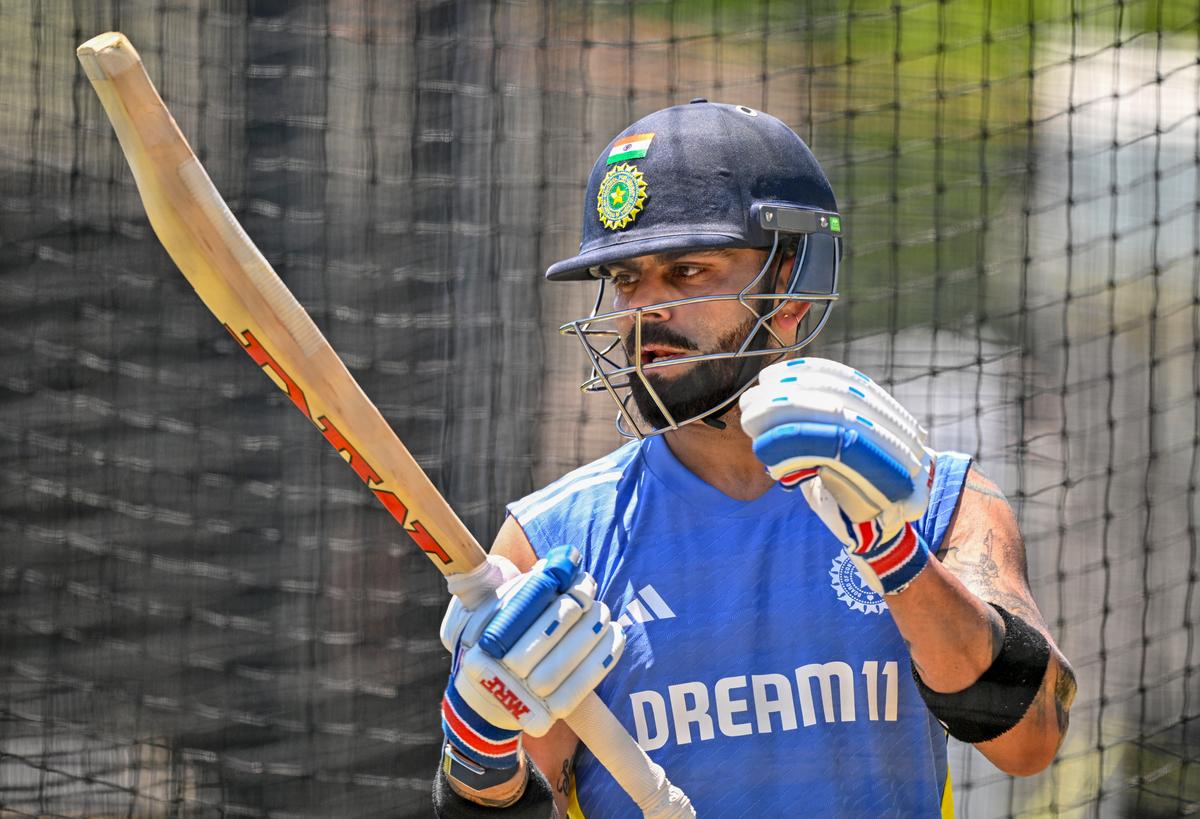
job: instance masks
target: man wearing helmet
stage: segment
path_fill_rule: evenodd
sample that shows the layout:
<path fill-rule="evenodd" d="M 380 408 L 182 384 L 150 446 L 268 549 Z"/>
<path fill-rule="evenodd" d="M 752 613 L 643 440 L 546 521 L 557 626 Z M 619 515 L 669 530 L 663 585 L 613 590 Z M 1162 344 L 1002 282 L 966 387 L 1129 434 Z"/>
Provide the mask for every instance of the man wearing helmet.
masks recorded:
<path fill-rule="evenodd" d="M 594 370 L 584 388 L 608 393 L 617 403 L 619 429 L 634 441 L 512 505 L 489 562 L 500 590 L 472 610 L 453 602 L 441 633 L 456 660 L 441 712 L 447 739 L 434 793 L 439 815 L 625 817 L 639 811 L 560 719 L 593 689 L 703 815 L 930 815 L 951 809 L 945 735 L 969 742 L 1007 773 L 1031 775 L 1048 765 L 1065 733 L 1076 682 L 1029 593 L 1021 535 L 1003 495 L 960 454 L 931 451 L 919 422 L 866 375 L 836 362 L 796 356 L 823 326 L 836 293 L 843 221 L 826 177 L 804 142 L 776 118 L 748 108 L 697 101 L 653 113 L 625 129 L 602 151 L 588 182 L 581 253 L 548 268 L 551 280 L 599 280 L 600 292 L 591 315 L 566 326 L 581 340 Z M 520 589 L 539 583 L 553 590 L 532 605 Z M 502 645 L 468 650 L 494 637 L 500 623 L 509 635 Z"/>

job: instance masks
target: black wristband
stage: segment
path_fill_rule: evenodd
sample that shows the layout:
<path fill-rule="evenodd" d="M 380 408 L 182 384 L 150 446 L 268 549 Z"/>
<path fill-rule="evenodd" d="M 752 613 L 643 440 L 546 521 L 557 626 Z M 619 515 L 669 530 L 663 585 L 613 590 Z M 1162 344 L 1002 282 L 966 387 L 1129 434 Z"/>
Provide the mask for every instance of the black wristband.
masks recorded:
<path fill-rule="evenodd" d="M 991 665 L 974 684 L 959 692 L 949 693 L 936 692 L 926 686 L 914 667 L 912 671 L 914 681 L 927 707 L 953 737 L 967 743 L 978 743 L 997 738 L 1019 723 L 1028 710 L 1040 688 L 1049 663 L 1050 647 L 1045 637 L 1024 620 L 991 602 L 1005 623 L 1005 636 L 1000 652 Z"/>
<path fill-rule="evenodd" d="M 452 779 L 472 790 L 480 791 L 512 781 L 517 771 L 517 764 L 507 768 L 493 768 L 483 767 L 471 759 L 447 740 L 442 745 L 443 758 L 441 770 Z"/>
<path fill-rule="evenodd" d="M 437 769 L 433 784 L 433 800 L 435 816 L 439 819 L 550 819 L 553 815 L 553 795 L 549 783 L 533 763 L 526 757 L 527 782 L 521 798 L 511 805 L 501 808 L 484 806 L 460 796 L 452 790 L 441 765 Z"/>

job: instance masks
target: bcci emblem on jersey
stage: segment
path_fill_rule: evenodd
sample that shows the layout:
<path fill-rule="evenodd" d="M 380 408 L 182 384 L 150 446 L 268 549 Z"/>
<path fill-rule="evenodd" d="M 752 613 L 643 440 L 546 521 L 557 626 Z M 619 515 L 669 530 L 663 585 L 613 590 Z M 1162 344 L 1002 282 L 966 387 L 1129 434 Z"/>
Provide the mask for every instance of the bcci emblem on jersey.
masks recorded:
<path fill-rule="evenodd" d="M 880 614 L 886 606 L 883 596 L 866 585 L 857 569 L 846 553 L 839 551 L 830 568 L 831 584 L 839 599 L 849 607 L 865 614 Z"/>

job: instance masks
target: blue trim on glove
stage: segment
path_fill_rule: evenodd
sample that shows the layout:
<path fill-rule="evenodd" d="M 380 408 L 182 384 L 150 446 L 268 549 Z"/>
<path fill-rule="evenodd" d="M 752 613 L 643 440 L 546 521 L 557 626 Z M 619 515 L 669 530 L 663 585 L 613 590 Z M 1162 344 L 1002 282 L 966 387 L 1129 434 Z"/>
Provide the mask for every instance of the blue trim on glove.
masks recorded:
<path fill-rule="evenodd" d="M 836 459 L 863 476 L 891 502 L 896 503 L 910 496 L 914 490 L 913 480 L 901 464 L 863 433 L 840 425 L 815 422 L 794 422 L 773 427 L 754 439 L 753 448 L 757 457 L 766 464 L 773 466 L 798 457 L 818 457 Z"/>

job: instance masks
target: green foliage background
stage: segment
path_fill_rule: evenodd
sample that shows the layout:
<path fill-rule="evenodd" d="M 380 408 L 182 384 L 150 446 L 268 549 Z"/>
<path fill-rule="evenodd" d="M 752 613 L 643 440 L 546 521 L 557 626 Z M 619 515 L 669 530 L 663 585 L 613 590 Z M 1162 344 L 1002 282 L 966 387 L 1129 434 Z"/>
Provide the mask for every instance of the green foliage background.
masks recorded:
<path fill-rule="evenodd" d="M 1047 0 L 873 0 L 785 2 L 738 0 L 682 0 L 634 4 L 588 3 L 568 6 L 589 21 L 593 44 L 634 35 L 643 50 L 661 46 L 713 58 L 705 49 L 713 33 L 758 28 L 770 36 L 724 43 L 719 59 L 736 63 L 729 50 L 742 49 L 747 75 L 761 81 L 765 100 L 745 100 L 732 93 L 738 83 L 715 83 L 724 100 L 756 104 L 784 118 L 807 138 L 832 178 L 849 225 L 848 262 L 832 335 L 853 336 L 885 328 L 893 330 L 917 324 L 985 324 L 1011 342 L 1020 305 L 1028 184 L 1034 178 L 1039 122 L 1034 99 L 1040 73 L 1089 48 L 1182 46 L 1195 48 L 1200 36 L 1200 7 L 1192 0 L 1137 0 L 1130 2 Z M 673 79 L 681 87 L 704 90 L 704 81 L 681 66 Z M 687 101 L 680 92 L 663 102 Z"/>

